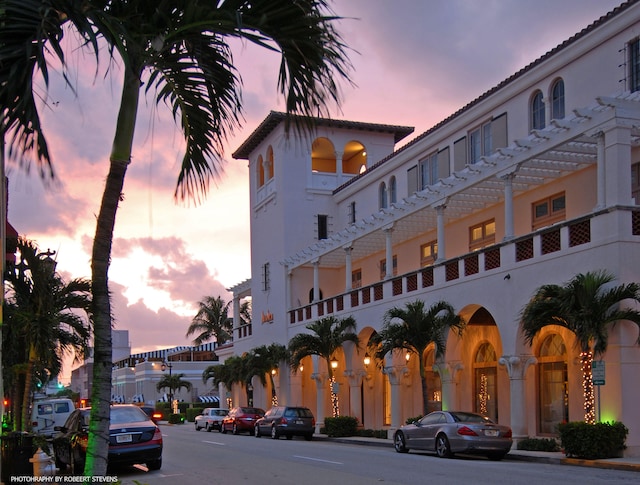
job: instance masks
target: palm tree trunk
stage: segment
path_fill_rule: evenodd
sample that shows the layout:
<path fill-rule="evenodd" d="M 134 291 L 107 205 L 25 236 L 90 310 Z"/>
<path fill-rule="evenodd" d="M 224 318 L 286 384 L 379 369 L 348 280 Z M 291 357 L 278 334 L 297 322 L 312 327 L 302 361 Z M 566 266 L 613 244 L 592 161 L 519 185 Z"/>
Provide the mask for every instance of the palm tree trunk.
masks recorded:
<path fill-rule="evenodd" d="M 26 370 L 25 379 L 25 386 L 22 398 L 22 412 L 21 421 L 19 429 L 21 431 L 31 431 L 29 408 L 30 410 L 31 390 L 33 383 L 33 374 L 35 365 L 36 355 L 35 349 L 31 345 L 29 352 L 29 358 Z"/>
<path fill-rule="evenodd" d="M 108 273 L 116 214 L 121 197 L 126 172 L 131 156 L 140 87 L 140 81 L 137 73 L 126 69 L 120 108 L 110 161 L 110 169 L 106 181 L 95 233 L 92 256 L 92 285 L 94 329 L 94 356 L 93 379 L 91 395 L 91 415 L 85 472 L 85 476 L 102 476 L 106 475 L 109 438 L 111 379 L 112 366 L 111 309 L 108 282 Z"/>
<path fill-rule="evenodd" d="M 594 389 L 592 375 L 592 368 L 593 354 L 590 349 L 581 351 L 580 358 L 583 382 L 584 402 L 584 419 L 587 424 L 595 424 L 595 402 Z"/>
<path fill-rule="evenodd" d="M 426 375 L 424 375 L 424 372 L 421 372 L 421 386 L 422 390 L 423 410 L 423 415 L 425 415 L 429 413 L 428 404 L 429 400 Z"/>
<path fill-rule="evenodd" d="M 332 410 L 332 416 L 336 417 L 340 416 L 339 403 L 339 399 L 337 394 L 335 391 L 335 386 L 336 382 L 331 365 L 330 359 L 326 359 L 328 370 L 330 391 Z"/>

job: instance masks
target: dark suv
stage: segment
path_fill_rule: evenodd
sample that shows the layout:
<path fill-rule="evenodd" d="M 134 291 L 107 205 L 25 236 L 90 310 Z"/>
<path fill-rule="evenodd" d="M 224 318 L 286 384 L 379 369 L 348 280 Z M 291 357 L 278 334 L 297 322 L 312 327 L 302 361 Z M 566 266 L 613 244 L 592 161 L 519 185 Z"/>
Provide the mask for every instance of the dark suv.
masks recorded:
<path fill-rule="evenodd" d="M 312 439 L 315 428 L 315 419 L 311 411 L 307 407 L 277 406 L 269 409 L 265 415 L 255 423 L 254 432 L 255 437 L 259 437 L 263 435 L 270 435 L 272 439 L 277 439 L 283 435 L 288 439 L 292 439 L 293 436 L 302 436 L 308 441 Z"/>

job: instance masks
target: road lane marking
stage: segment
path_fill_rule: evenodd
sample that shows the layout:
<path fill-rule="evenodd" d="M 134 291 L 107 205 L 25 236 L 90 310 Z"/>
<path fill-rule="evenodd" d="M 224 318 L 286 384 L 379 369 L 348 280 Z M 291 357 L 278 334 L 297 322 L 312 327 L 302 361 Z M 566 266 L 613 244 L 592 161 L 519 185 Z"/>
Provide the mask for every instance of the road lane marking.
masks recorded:
<path fill-rule="evenodd" d="M 204 443 L 212 444 L 216 445 L 225 446 L 225 444 L 220 442 L 216 442 L 203 440 Z"/>
<path fill-rule="evenodd" d="M 295 458 L 299 458 L 314 461 L 327 463 L 334 464 L 342 465 L 345 463 L 341 462 L 331 461 L 327 460 L 310 457 L 298 455 L 294 455 Z"/>

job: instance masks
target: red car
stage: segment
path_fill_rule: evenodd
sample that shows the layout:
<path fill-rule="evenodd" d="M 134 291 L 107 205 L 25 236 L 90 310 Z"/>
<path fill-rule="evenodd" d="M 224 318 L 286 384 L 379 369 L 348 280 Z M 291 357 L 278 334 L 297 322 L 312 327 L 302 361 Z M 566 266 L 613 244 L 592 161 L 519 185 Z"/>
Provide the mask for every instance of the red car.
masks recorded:
<path fill-rule="evenodd" d="M 233 434 L 237 434 L 243 432 L 253 433 L 255 422 L 259 419 L 264 416 L 265 412 L 262 408 L 239 406 L 232 409 L 222 422 L 220 432 L 225 433 L 230 430 Z"/>

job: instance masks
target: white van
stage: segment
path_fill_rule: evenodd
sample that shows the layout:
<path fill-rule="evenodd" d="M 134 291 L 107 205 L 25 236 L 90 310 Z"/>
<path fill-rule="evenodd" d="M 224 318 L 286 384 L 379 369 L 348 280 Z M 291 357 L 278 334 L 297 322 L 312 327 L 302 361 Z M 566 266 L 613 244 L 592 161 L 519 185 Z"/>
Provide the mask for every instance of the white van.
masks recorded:
<path fill-rule="evenodd" d="M 75 408 L 73 401 L 67 398 L 59 398 L 57 399 L 47 399 L 34 402 L 32 414 L 32 431 L 47 437 L 51 437 L 55 434 L 54 426 L 63 426 L 70 414 Z"/>

